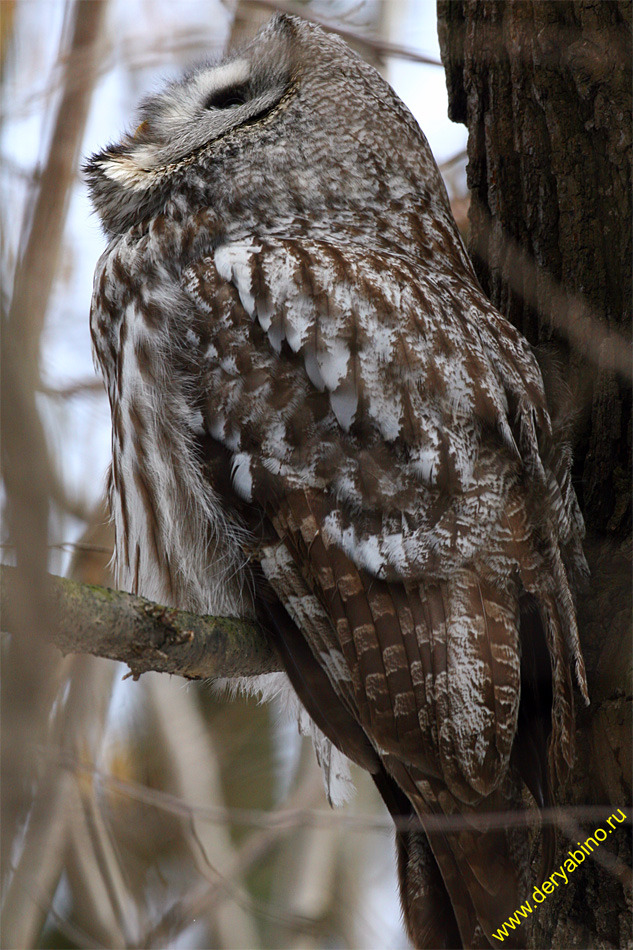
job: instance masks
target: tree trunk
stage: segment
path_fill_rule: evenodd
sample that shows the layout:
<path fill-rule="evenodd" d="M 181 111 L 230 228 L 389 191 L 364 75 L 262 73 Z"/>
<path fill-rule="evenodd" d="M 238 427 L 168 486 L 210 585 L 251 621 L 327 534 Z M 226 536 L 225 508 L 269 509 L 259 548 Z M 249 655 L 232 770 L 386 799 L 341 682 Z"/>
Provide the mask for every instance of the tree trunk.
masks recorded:
<path fill-rule="evenodd" d="M 550 0 L 438 0 L 439 35 L 448 88 L 450 117 L 468 127 L 468 183 L 471 194 L 469 249 L 481 284 L 492 301 L 541 351 L 544 374 L 556 362 L 566 385 L 553 384 L 554 412 L 574 409 L 566 430 L 573 443 L 575 483 L 588 529 L 586 551 L 592 574 L 590 586 L 579 600 L 580 630 L 590 678 L 591 707 L 579 710 L 577 765 L 560 804 L 614 804 L 631 817 L 631 651 L 630 647 L 631 411 L 630 365 L 626 359 L 631 321 L 631 3 Z M 623 947 L 631 945 L 629 828 L 622 824 L 596 852 L 595 859 L 586 861 L 535 912 L 531 947 Z M 568 828 L 573 841 L 560 836 L 557 867 L 595 828 Z"/>

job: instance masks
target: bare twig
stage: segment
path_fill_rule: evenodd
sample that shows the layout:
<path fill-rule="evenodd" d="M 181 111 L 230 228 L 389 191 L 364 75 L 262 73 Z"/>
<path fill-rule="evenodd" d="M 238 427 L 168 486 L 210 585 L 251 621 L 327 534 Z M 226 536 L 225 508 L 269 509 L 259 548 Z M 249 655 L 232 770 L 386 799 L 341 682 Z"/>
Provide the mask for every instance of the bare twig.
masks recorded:
<path fill-rule="evenodd" d="M 468 156 L 468 153 L 466 147 L 444 161 L 439 165 L 440 171 L 445 171 L 457 164 L 466 160 Z"/>
<path fill-rule="evenodd" d="M 165 764 L 165 786 L 173 795 L 191 804 L 214 802 L 216 807 L 223 808 L 225 791 L 222 784 L 218 757 L 211 731 L 205 727 L 204 716 L 195 690 L 184 690 L 169 677 L 153 676 L 145 680 L 146 707 L 153 723 L 153 733 Z M 198 822 L 194 815 L 187 815 L 180 822 L 184 841 L 199 872 L 208 879 L 220 875 L 212 868 L 226 868 L 234 862 L 235 843 L 227 825 Z M 219 907 L 207 906 L 203 915 L 211 932 L 218 935 L 218 947 L 245 950 L 257 946 L 259 938 L 248 904 L 250 899 L 240 878 L 232 882 L 236 899 Z M 158 816 L 159 823 L 165 819 Z"/>
<path fill-rule="evenodd" d="M 28 893 L 29 898 L 37 903 L 43 917 L 49 916 L 61 934 L 68 938 L 69 942 L 86 950 L 107 950 L 103 945 L 93 940 L 90 935 L 57 912 L 53 903 L 47 899 L 47 895 L 41 895 L 35 892 L 31 884 Z"/>
<path fill-rule="evenodd" d="M 98 59 L 95 53 L 106 8 L 106 3 L 77 2 L 75 6 L 74 32 L 65 66 L 62 98 L 57 113 L 49 152 L 40 177 L 40 186 L 33 211 L 32 223 L 16 274 L 12 312 L 21 315 L 22 342 L 31 347 L 37 347 L 62 245 L 62 238 L 69 188 L 75 176 L 78 152 L 88 111 Z M 81 82 L 77 82 L 78 71 L 81 75 Z"/>
<path fill-rule="evenodd" d="M 77 395 L 92 394 L 105 394 L 104 384 L 101 378 L 94 377 L 74 382 L 62 387 L 54 388 L 41 384 L 40 389 L 45 395 L 56 398 L 71 398 Z"/>
<path fill-rule="evenodd" d="M 632 870 L 616 855 L 607 849 L 598 848 L 592 850 L 589 856 L 600 866 L 609 873 L 615 876 L 629 892 L 633 882 Z M 574 819 L 574 809 L 561 808 L 558 826 L 571 843 L 580 845 L 580 841 L 584 838 L 585 834 Z"/>
<path fill-rule="evenodd" d="M 631 343 L 613 326 L 601 319 L 582 296 L 569 292 L 504 230 L 502 237 L 504 252 L 503 275 L 512 290 L 547 318 L 553 327 L 587 360 L 599 368 L 607 369 L 620 374 L 622 378 L 630 382 L 633 377 Z M 493 232 L 501 228 L 501 223 L 485 213 L 483 208 L 477 207 L 482 224 L 474 251 L 491 266 L 490 241 Z"/>
<path fill-rule="evenodd" d="M 404 830 L 419 826 L 416 819 L 404 818 L 398 821 L 387 815 L 367 815 L 351 814 L 342 809 L 329 811 L 299 807 L 290 802 L 275 811 L 212 805 L 194 805 L 166 792 L 108 774 L 84 761 L 60 752 L 58 759 L 60 765 L 76 772 L 87 772 L 111 792 L 179 816 L 215 823 L 231 824 L 265 829 L 280 828 L 286 831 L 301 826 L 319 828 L 337 827 L 364 832 L 370 831 L 387 832 L 395 827 Z M 614 805 L 589 805 L 545 808 L 538 812 L 532 809 L 472 814 L 428 815 L 426 821 L 426 829 L 439 832 L 505 829 L 511 827 L 532 827 L 537 813 L 543 825 L 553 825 L 563 828 L 564 821 L 593 822 L 605 821 L 615 809 Z M 631 818 L 628 814 L 621 824 L 631 826 Z M 577 835 L 583 831 L 572 832 Z"/>
<path fill-rule="evenodd" d="M 63 42 L 68 53 L 61 98 L 53 123 L 51 140 L 36 192 L 24 220 L 8 318 L 3 323 L 1 354 L 2 465 L 7 499 L 6 512 L 10 536 L 16 547 L 16 568 L 12 581 L 11 613 L 14 636 L 3 660 L 2 709 L 3 726 L 2 765 L 3 784 L 0 858 L 4 869 L 29 801 L 25 790 L 33 785 L 32 763 L 25 751 L 31 741 L 43 733 L 55 688 L 55 663 L 42 647 L 34 647 L 35 634 L 55 625 L 46 582 L 48 528 L 52 487 L 56 482 L 48 456 L 44 430 L 36 406 L 35 393 L 39 384 L 39 345 L 50 294 L 59 261 L 67 205 L 92 90 L 98 42 L 106 4 L 76 1 L 71 7 L 69 43 Z M 92 66 L 78 88 L 72 81 L 78 57 L 89 57 Z M 2 945 L 17 945 L 3 928 Z"/>
<path fill-rule="evenodd" d="M 97 761 L 106 724 L 115 667 L 90 656 L 75 656 L 59 663 L 64 701 L 56 704 L 50 718 L 46 744 L 41 751 L 20 749 L 23 755 L 28 751 L 37 761 L 38 783 L 20 849 L 14 849 L 12 873 L 3 897 L 2 934 L 5 946 L 32 947 L 38 944 L 61 877 L 65 873 L 73 897 L 74 925 L 90 933 L 90 938 L 72 942 L 83 947 L 92 946 L 115 947 L 124 945 L 123 931 L 117 924 L 105 884 L 103 862 L 97 859 L 91 833 L 94 823 L 85 819 L 91 815 L 89 799 L 95 784 L 87 774 L 66 770 L 60 774 L 58 761 L 59 749 L 72 758 Z M 76 579 L 90 581 L 94 560 L 108 561 L 102 553 L 99 558 L 82 552 L 75 555 L 71 567 Z M 107 512 L 101 507 L 94 512 L 95 523 L 83 534 L 86 539 L 108 537 Z M 133 919 L 128 898 L 125 919 Z M 61 933 L 70 936 L 59 921 Z"/>
<path fill-rule="evenodd" d="M 38 793 L 30 812 L 28 824 L 22 841 L 19 856 L 11 868 L 12 873 L 3 895 L 2 924 L 3 947 L 36 947 L 43 923 L 51 906 L 62 870 L 69 819 L 67 810 L 74 784 L 74 776 L 68 772 L 61 774 L 53 767 L 42 776 L 38 785 Z"/>
<path fill-rule="evenodd" d="M 95 70 L 94 58 L 89 53 L 74 59 L 75 66 L 72 79 L 72 89 L 79 89 L 88 77 L 94 75 L 98 78 L 112 72 L 119 63 L 124 63 L 127 71 L 131 73 L 156 66 L 164 67 L 167 59 L 185 60 L 190 54 L 195 58 L 212 57 L 220 53 L 217 41 L 217 30 L 193 29 L 188 28 L 171 32 L 163 36 L 155 35 L 149 47 L 145 33 L 117 37 L 114 43 L 110 42 L 106 34 L 102 35 L 102 52 Z M 0 123 L 19 120 L 36 112 L 55 97 L 66 82 L 65 73 L 67 57 L 61 55 L 41 86 L 35 91 L 7 103 L 4 109 L 0 111 Z M 12 174 L 19 173 L 19 169 L 11 167 Z M 85 0 L 91 3 L 95 0 Z"/>
<path fill-rule="evenodd" d="M 272 11 L 285 13 L 307 19 L 319 25 L 326 31 L 336 34 L 354 45 L 381 56 L 404 59 L 423 64 L 436 66 L 442 68 L 441 61 L 428 55 L 409 48 L 394 44 L 379 38 L 365 35 L 360 31 L 347 27 L 342 27 L 340 23 L 318 16 L 311 8 L 308 12 L 302 5 L 282 0 L 251 0 L 254 4 L 268 8 Z"/>
<path fill-rule="evenodd" d="M 181 927 L 183 923 L 199 917 L 212 900 L 218 902 L 232 895 L 234 881 L 239 877 L 243 878 L 251 868 L 255 867 L 290 828 L 282 826 L 263 828 L 248 837 L 236 852 L 233 861 L 221 876 L 215 876 L 168 910 L 156 926 L 144 936 L 143 946 L 164 946 L 164 934 Z M 321 782 L 312 775 L 310 779 L 302 783 L 276 811 L 283 812 L 287 806 L 294 809 L 312 804 L 317 794 L 321 794 Z"/>
<path fill-rule="evenodd" d="M 113 550 L 111 546 L 90 543 L 78 541 L 79 542 L 62 542 L 50 545 L 51 548 L 64 551 L 105 554 L 112 556 Z"/>
<path fill-rule="evenodd" d="M 99 553 L 112 555 L 112 548 L 104 545 L 99 545 L 83 542 L 75 542 L 65 541 L 48 545 L 49 549 L 65 551 L 75 551 Z M 8 542 L 0 545 L 0 550 L 11 550 L 15 549 L 15 544 Z"/>
<path fill-rule="evenodd" d="M 160 605 L 124 592 L 84 584 L 48 575 L 49 591 L 55 610 L 56 622 L 49 632 L 51 642 L 64 653 L 87 653 L 127 663 L 135 677 L 149 671 L 166 672 L 191 678 L 204 678 L 258 674 L 281 670 L 279 660 L 255 623 L 235 618 L 206 618 Z M 10 629 L 11 620 L 9 590 L 16 577 L 16 568 L 0 566 L 0 602 L 3 626 Z"/>

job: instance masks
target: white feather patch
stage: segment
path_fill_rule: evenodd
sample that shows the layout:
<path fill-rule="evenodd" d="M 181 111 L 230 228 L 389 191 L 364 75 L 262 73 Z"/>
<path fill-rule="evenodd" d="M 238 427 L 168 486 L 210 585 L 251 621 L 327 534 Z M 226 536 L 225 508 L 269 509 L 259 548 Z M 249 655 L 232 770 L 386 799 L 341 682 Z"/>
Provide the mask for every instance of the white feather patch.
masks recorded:
<path fill-rule="evenodd" d="M 321 351 L 317 352 L 316 357 L 321 376 L 327 388 L 332 391 L 336 390 L 341 380 L 345 377 L 350 356 L 350 350 L 344 342 L 335 339 L 330 343 L 327 351 Z"/>
<path fill-rule="evenodd" d="M 233 459 L 232 475 L 234 487 L 238 494 L 247 501 L 252 501 L 252 490 L 253 482 L 251 470 L 251 456 L 246 453 L 240 453 Z"/>
<path fill-rule="evenodd" d="M 236 244 L 223 245 L 217 248 L 214 255 L 215 268 L 223 279 L 234 284 L 238 292 L 243 307 L 250 316 L 255 316 L 255 302 L 251 290 L 252 283 L 251 262 L 252 255 L 261 252 L 262 248 L 251 244 Z"/>
<path fill-rule="evenodd" d="M 106 177 L 128 190 L 139 191 L 147 189 L 155 175 L 142 166 L 133 156 L 118 156 L 105 159 L 99 162 L 99 167 Z"/>
<path fill-rule="evenodd" d="M 358 393 L 355 384 L 345 381 L 331 394 L 330 399 L 331 406 L 339 424 L 345 432 L 349 431 L 350 426 L 354 420 L 358 405 Z"/>

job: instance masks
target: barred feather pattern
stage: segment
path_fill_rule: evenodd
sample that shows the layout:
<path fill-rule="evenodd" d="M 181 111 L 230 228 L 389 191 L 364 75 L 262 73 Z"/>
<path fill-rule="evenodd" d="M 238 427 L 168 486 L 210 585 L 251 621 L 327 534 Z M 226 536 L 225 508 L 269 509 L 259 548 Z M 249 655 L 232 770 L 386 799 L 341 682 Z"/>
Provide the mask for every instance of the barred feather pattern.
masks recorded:
<path fill-rule="evenodd" d="M 201 612 L 257 617 L 279 650 L 292 685 L 266 684 L 263 691 L 296 691 L 326 772 L 348 781 L 334 748 L 371 772 L 394 818 L 410 809 L 421 829 L 398 833 L 402 902 L 410 934 L 416 946 L 490 946 L 492 929 L 517 906 L 524 882 L 525 840 L 512 831 L 438 832 L 424 824 L 429 815 L 479 815 L 519 804 L 522 778 L 545 800 L 573 764 L 573 671 L 586 698 L 586 683 L 573 602 L 572 581 L 586 570 L 581 544 L 583 527 L 570 477 L 571 453 L 552 431 L 539 369 L 527 342 L 483 297 L 452 219 L 445 191 L 422 132 L 384 81 L 340 40 L 292 17 L 279 16 L 237 58 L 196 71 L 143 105 L 138 132 L 90 160 L 86 175 L 110 242 L 96 269 L 91 317 L 95 357 L 106 381 L 112 410 L 113 450 L 110 486 L 120 584 L 151 598 Z M 517 726 L 521 701 L 523 602 L 529 594 L 550 656 L 552 706 L 546 773 L 520 774 Z M 443 932 L 431 905 L 453 907 Z"/>

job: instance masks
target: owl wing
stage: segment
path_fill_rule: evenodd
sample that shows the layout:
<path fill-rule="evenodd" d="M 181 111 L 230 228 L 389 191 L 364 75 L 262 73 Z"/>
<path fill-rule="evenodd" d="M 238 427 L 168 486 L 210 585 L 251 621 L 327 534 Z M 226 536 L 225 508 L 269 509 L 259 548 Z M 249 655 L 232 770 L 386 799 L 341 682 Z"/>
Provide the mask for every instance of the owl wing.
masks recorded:
<path fill-rule="evenodd" d="M 305 239 L 228 244 L 187 268 L 181 283 L 192 305 L 193 333 L 198 342 L 199 406 L 208 434 L 230 453 L 233 488 L 243 501 L 261 512 L 272 529 L 255 553 L 267 578 L 349 717 L 359 724 L 382 761 L 422 816 L 432 811 L 474 807 L 500 787 L 506 775 L 517 723 L 520 688 L 519 595 L 521 586 L 537 598 L 552 660 L 554 698 L 550 766 L 560 774 L 571 764 L 573 727 L 570 660 L 575 659 L 582 679 L 573 608 L 559 547 L 574 537 L 573 514 L 557 479 L 543 463 L 538 441 L 547 442 L 549 427 L 538 370 L 524 340 L 490 307 L 472 283 L 434 275 L 396 255 Z M 512 864 L 505 835 L 479 834 L 480 848 L 463 849 L 455 838 L 428 835 L 455 907 L 466 906 L 459 929 L 474 932 L 477 920 L 504 920 L 518 904 L 518 888 L 481 883 L 496 852 Z M 423 787 L 422 775 L 440 784 L 447 800 Z M 470 871 L 457 876 L 450 869 L 461 861 Z"/>

